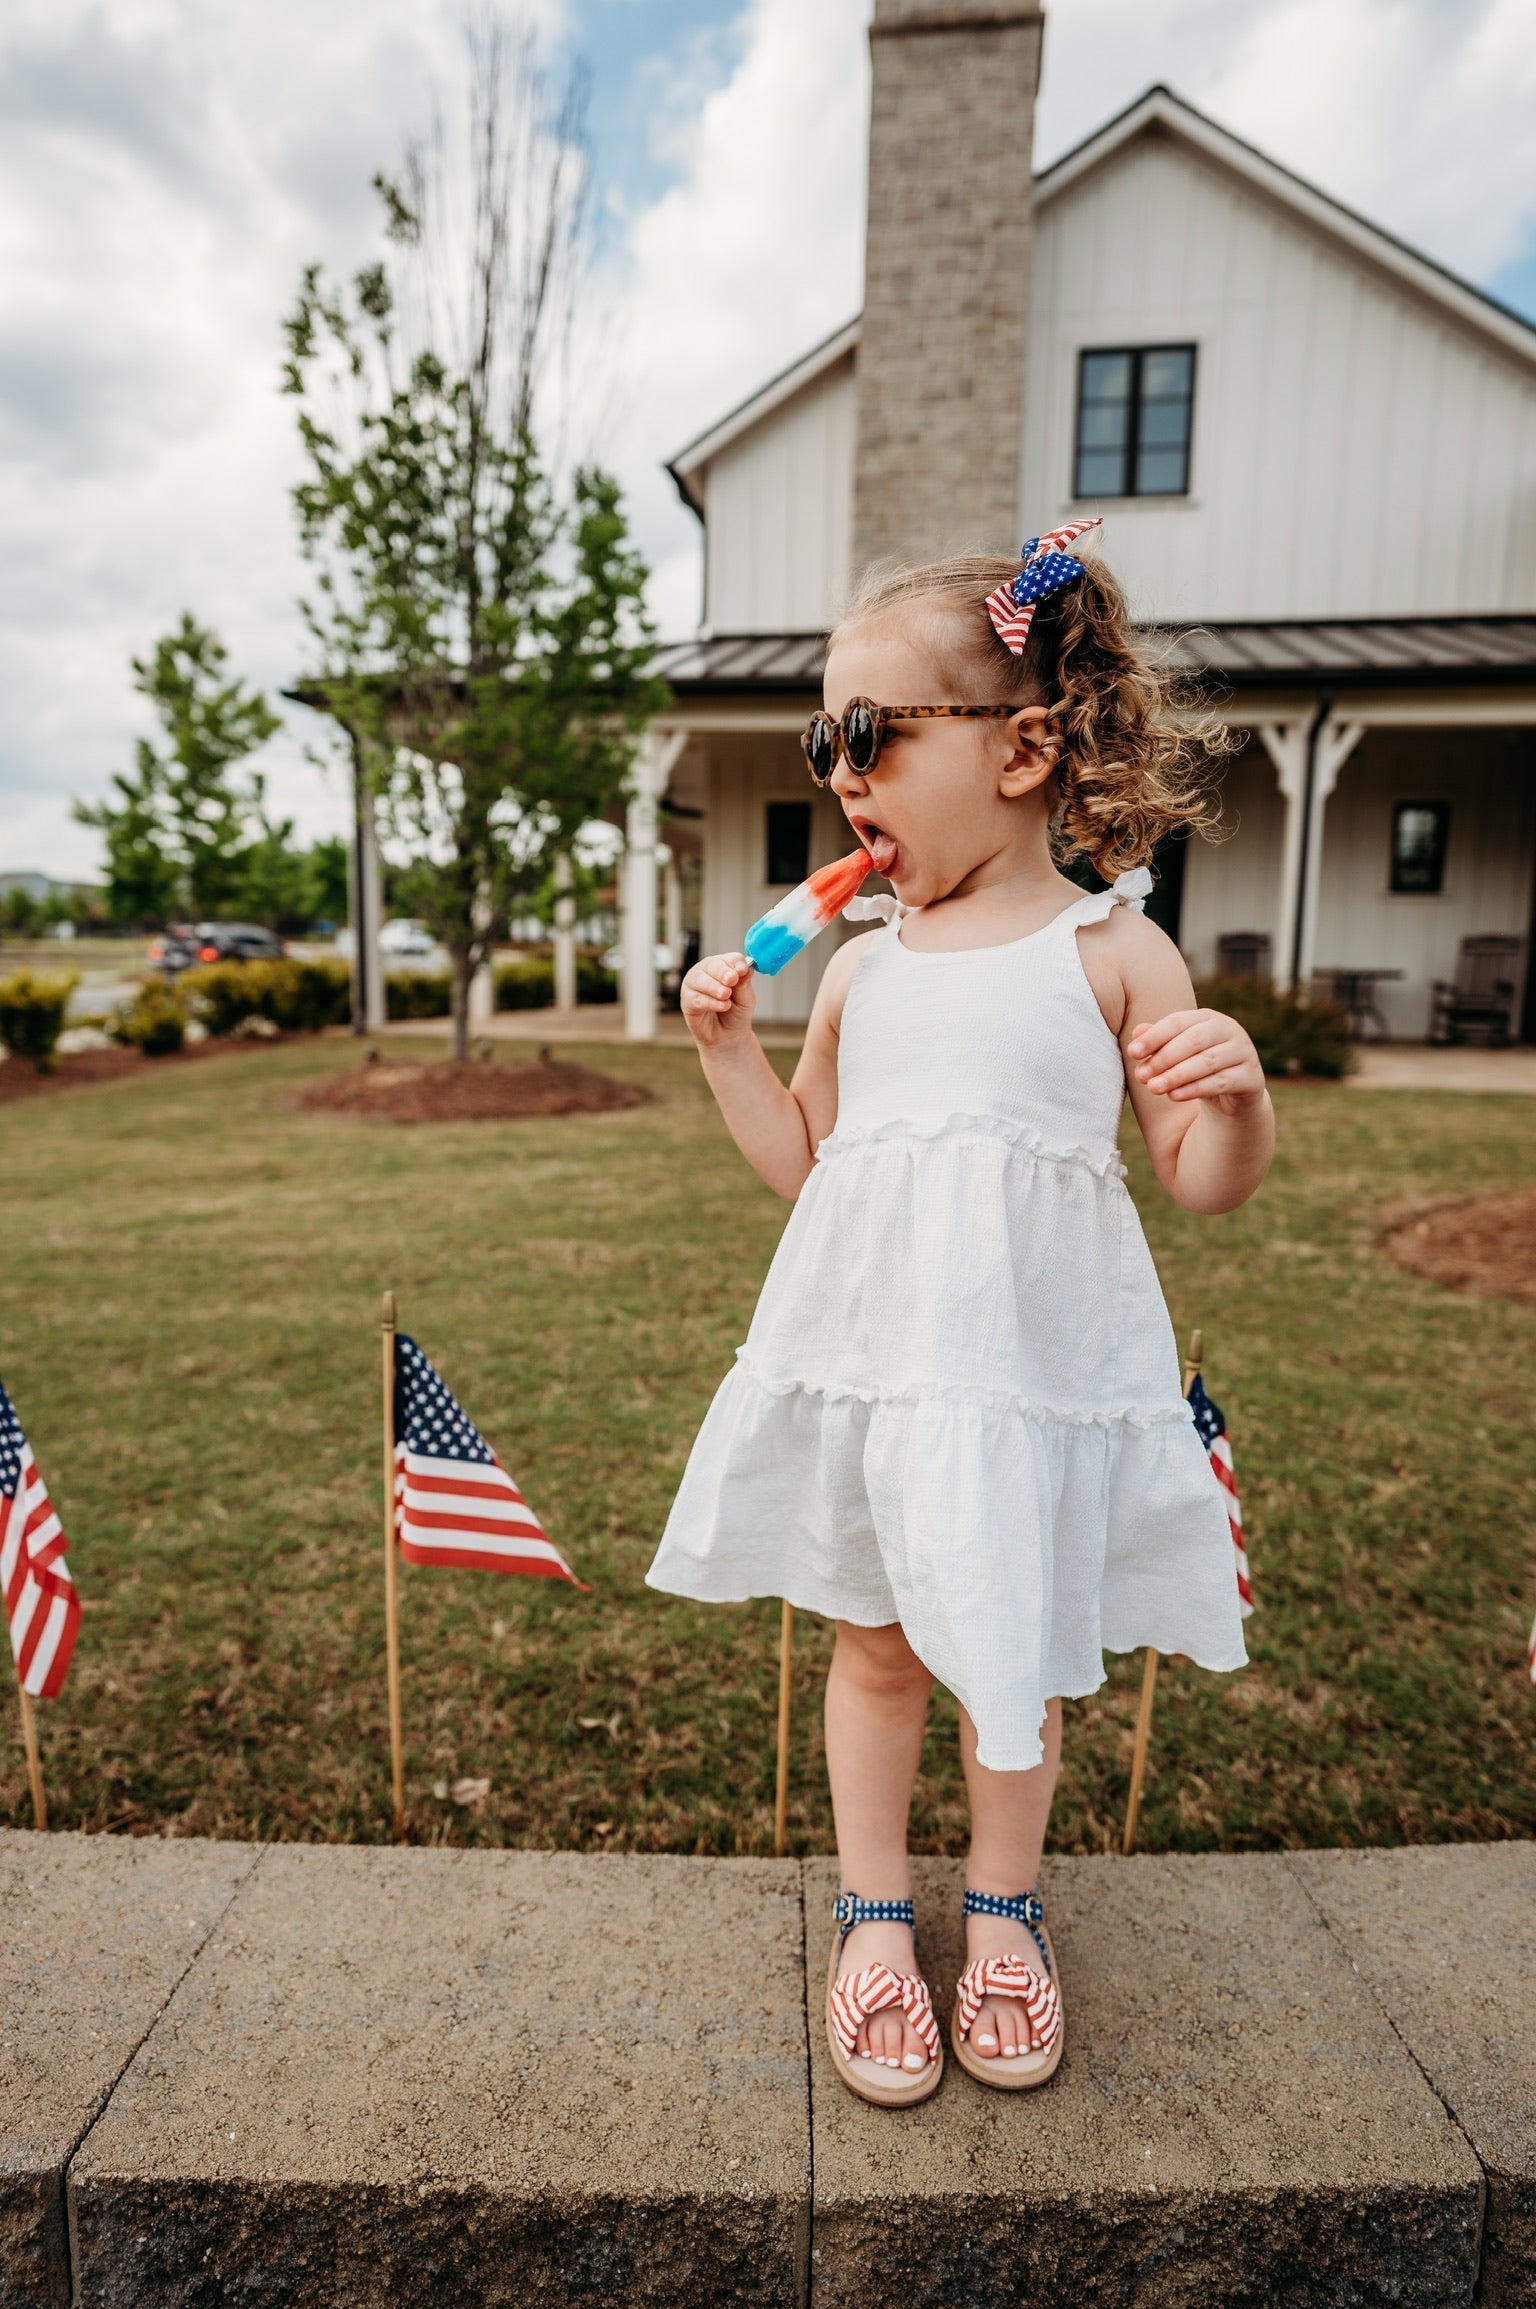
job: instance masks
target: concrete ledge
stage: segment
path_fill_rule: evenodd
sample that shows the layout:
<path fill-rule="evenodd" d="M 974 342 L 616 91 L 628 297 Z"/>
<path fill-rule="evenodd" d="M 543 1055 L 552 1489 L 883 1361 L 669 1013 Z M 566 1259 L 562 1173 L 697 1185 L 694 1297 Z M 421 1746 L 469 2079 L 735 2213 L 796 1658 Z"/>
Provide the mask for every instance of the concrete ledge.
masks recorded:
<path fill-rule="evenodd" d="M 269 1849 L 71 2168 L 78 2301 L 120 2309 L 241 2299 L 327 2304 L 590 2302 L 594 2295 L 634 2304 L 795 2303 L 809 2179 L 798 1869 L 791 1863 L 284 1846 Z"/>
<path fill-rule="evenodd" d="M 843 2309 L 962 2302 L 994 2309 L 1020 2301 L 1202 2305 L 1227 2302 L 1444 2304 L 1470 2300 L 1477 2273 L 1481 2177 L 1474 2157 L 1281 1857 L 1051 1860 L 1042 1875 L 1068 2012 L 1069 2054 L 1050 2089 L 1021 2095 L 987 2091 L 952 2064 L 934 2101 L 898 2120 L 858 2103 L 838 2085 L 820 2030 L 812 2033 L 814 2302 Z M 946 2029 L 962 1952 L 960 1863 L 927 1862 L 917 1882 L 921 1955 Z M 812 1861 L 804 1872 L 813 1961 L 835 1887 L 834 1864 Z"/>
<path fill-rule="evenodd" d="M 1049 1862 L 1045 1876 L 1069 2013 L 1068 2059 L 1047 2091 L 1005 2097 L 951 2070 L 937 2099 L 916 2112 L 874 2112 L 842 2092 L 825 2057 L 821 2008 L 834 1864 L 135 1841 L 0 1833 L 0 2309 L 224 2309 L 382 2309 L 382 2305 L 767 2305 L 1219 2309 L 1219 2305 L 1494 2304 L 1536 2301 L 1536 1847 Z M 920 1950 L 944 2018 L 961 1960 L 958 1863 L 919 1864 Z"/>
<path fill-rule="evenodd" d="M 68 2161 L 258 1855 L 252 1846 L 0 1833 L 0 2305 L 63 2307 L 70 2299 L 64 2183 Z"/>
<path fill-rule="evenodd" d="M 1487 2179 L 1480 2302 L 1488 2309 L 1536 2302 L 1536 1845 L 1513 1844 L 1298 1854 L 1291 1863 L 1409 2051 L 1463 2132 Z"/>

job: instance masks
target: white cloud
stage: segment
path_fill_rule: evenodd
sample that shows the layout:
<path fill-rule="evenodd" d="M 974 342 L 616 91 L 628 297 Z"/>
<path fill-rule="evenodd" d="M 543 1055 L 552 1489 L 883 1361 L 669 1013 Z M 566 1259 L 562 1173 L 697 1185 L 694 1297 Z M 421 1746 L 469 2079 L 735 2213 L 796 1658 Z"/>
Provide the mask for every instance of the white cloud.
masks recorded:
<path fill-rule="evenodd" d="M 1037 152 L 1047 160 L 1092 130 L 1158 78 L 1275 158 L 1459 272 L 1479 280 L 1520 253 L 1536 227 L 1536 41 L 1531 0 L 1055 0 L 1049 8 Z"/>
<path fill-rule="evenodd" d="M 0 567 L 0 681 L 8 706 L 0 741 L 0 867 L 87 874 L 98 860 L 97 838 L 69 821 L 69 797 L 99 794 L 149 719 L 130 689 L 129 663 L 188 608 L 223 633 L 235 668 L 274 692 L 296 674 L 305 648 L 294 600 L 303 582 L 288 495 L 299 470 L 292 408 L 279 392 L 280 324 L 307 260 L 344 273 L 374 251 L 372 175 L 463 81 L 458 0 L 385 0 L 315 11 L 300 0 L 268 0 L 261 10 L 209 9 L 197 0 L 11 0 L 0 36 L 0 297 L 9 320 L 0 359 L 0 499 L 7 509 Z M 311 833 L 343 821 L 343 794 L 305 759 L 311 719 L 297 710 L 264 757 L 271 803 Z"/>
<path fill-rule="evenodd" d="M 697 521 L 680 506 L 660 461 L 856 311 L 861 274 L 867 66 L 867 0 L 753 0 L 740 27 L 741 61 L 728 82 L 707 96 L 686 131 L 670 130 L 679 180 L 631 224 L 613 285 L 625 418 L 613 448 L 656 569 L 652 600 L 665 631 L 690 631 L 698 616 L 701 565 Z"/>

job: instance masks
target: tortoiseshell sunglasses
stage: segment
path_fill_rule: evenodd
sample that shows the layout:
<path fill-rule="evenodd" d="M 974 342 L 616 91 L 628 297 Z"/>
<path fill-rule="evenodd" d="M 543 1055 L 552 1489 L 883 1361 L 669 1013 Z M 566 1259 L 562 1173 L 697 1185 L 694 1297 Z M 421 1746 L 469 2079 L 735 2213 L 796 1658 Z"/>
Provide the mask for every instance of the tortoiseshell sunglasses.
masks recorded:
<path fill-rule="evenodd" d="M 1020 703 L 1001 705 L 950 705 L 895 709 L 861 697 L 850 700 L 839 721 L 824 711 L 815 714 L 802 735 L 801 742 L 813 781 L 819 789 L 828 785 L 840 757 L 846 757 L 851 768 L 860 775 L 872 770 L 878 761 L 890 722 L 934 718 L 1001 718 L 1019 713 Z"/>

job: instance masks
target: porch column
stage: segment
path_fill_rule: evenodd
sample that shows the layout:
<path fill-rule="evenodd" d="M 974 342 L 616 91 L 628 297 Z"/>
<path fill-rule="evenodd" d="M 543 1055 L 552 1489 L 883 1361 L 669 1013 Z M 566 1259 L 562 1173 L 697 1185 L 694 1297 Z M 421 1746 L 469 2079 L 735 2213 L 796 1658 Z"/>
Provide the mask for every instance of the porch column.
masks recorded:
<path fill-rule="evenodd" d="M 1297 897 L 1301 868 L 1303 810 L 1310 721 L 1310 717 L 1259 723 L 1255 728 L 1274 765 L 1285 808 L 1274 952 L 1275 983 L 1283 986 L 1294 982 L 1296 957 L 1295 930 L 1298 912 Z"/>
<path fill-rule="evenodd" d="M 1326 804 L 1335 789 L 1341 769 L 1365 730 L 1361 723 L 1329 718 L 1316 731 L 1310 784 L 1308 837 L 1305 845 L 1295 977 L 1297 985 L 1309 982 L 1317 966 L 1316 935 L 1321 873 L 1323 828 Z"/>
<path fill-rule="evenodd" d="M 556 896 L 554 910 L 554 1007 L 561 1012 L 575 1011 L 578 1001 L 576 930 L 576 903 L 573 891 L 573 866 L 569 850 L 560 850 L 554 859 L 553 880 Z"/>
<path fill-rule="evenodd" d="M 667 845 L 663 883 L 664 941 L 671 953 L 673 969 L 680 967 L 684 943 L 682 883 L 676 853 Z"/>
<path fill-rule="evenodd" d="M 382 867 L 378 841 L 376 801 L 368 776 L 363 742 L 354 735 L 354 823 L 349 872 L 349 895 L 353 941 L 353 1032 L 380 1033 L 386 1025 L 386 1000 L 379 935 L 382 915 Z"/>
<path fill-rule="evenodd" d="M 483 1031 L 493 1022 L 495 1008 L 494 969 L 488 955 L 471 979 L 468 992 L 468 1024 Z M 483 887 L 476 898 L 473 917 L 475 930 L 483 936 L 489 928 L 492 917 L 490 889 Z"/>
<path fill-rule="evenodd" d="M 641 1041 L 655 1039 L 658 1003 L 655 952 L 657 937 L 658 868 L 656 836 L 657 805 L 687 740 L 687 732 L 651 730 L 643 737 L 632 767 L 627 815 L 623 889 L 623 928 L 621 941 L 626 1038 Z"/>
<path fill-rule="evenodd" d="M 1324 812 L 1344 763 L 1363 734 L 1365 724 L 1332 718 L 1332 699 L 1325 699 L 1307 716 L 1256 724 L 1256 731 L 1273 761 L 1286 806 L 1275 952 L 1276 982 L 1295 988 L 1307 982 L 1314 969 Z"/>

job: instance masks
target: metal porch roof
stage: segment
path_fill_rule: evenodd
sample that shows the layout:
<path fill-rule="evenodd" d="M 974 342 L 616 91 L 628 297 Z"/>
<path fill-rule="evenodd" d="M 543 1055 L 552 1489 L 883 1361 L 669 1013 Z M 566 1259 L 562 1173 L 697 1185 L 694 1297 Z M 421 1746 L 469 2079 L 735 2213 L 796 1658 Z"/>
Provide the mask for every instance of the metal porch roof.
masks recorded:
<path fill-rule="evenodd" d="M 1428 618 L 1209 623 L 1168 632 L 1174 666 L 1233 688 L 1489 685 L 1536 680 L 1536 614 Z M 717 635 L 664 646 L 656 665 L 680 698 L 727 693 L 767 695 L 820 690 L 826 637 L 818 632 L 757 635 Z"/>

